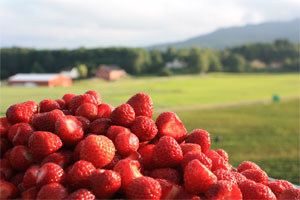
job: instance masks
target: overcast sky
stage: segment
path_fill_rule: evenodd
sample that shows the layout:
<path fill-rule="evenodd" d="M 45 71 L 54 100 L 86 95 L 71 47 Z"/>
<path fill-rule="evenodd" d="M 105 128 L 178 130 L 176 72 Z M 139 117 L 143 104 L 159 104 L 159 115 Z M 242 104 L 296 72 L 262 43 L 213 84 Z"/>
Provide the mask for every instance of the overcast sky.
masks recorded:
<path fill-rule="evenodd" d="M 1 47 L 18 46 L 40 48 L 76 48 L 80 46 L 91 47 L 125 46 L 136 47 L 145 46 L 160 43 L 179 41 L 202 34 L 208 33 L 222 27 L 239 26 L 251 23 L 259 23 L 267 21 L 277 21 L 290 20 L 299 16 L 300 0 L 0 0 L 0 21 Z"/>

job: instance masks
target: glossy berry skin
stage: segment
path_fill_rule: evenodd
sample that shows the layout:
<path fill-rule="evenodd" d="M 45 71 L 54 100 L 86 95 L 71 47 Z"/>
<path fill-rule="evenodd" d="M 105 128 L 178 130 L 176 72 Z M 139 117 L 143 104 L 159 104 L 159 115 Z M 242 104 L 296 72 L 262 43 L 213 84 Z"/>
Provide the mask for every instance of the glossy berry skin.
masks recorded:
<path fill-rule="evenodd" d="M 256 169 L 261 170 L 261 169 L 256 163 L 249 161 L 244 161 L 238 166 L 237 170 L 239 170 L 237 171 L 241 173 L 242 172 L 249 169 Z"/>
<path fill-rule="evenodd" d="M 109 127 L 106 133 L 106 136 L 113 141 L 115 141 L 116 136 L 120 133 L 122 132 L 131 133 L 130 129 L 126 128 L 122 126 L 119 126 L 113 125 Z"/>
<path fill-rule="evenodd" d="M 218 170 L 219 169 L 230 170 L 230 166 L 229 165 L 216 151 L 212 150 L 211 150 L 206 153 L 206 155 L 207 157 L 212 160 L 212 166 L 211 170 L 214 171 Z"/>
<path fill-rule="evenodd" d="M 96 169 L 91 163 L 87 161 L 79 160 L 74 164 L 68 172 L 67 175 L 67 183 L 73 188 L 77 188 L 86 187 L 89 183 L 89 177 L 90 177 L 92 173 L 96 171 Z"/>
<path fill-rule="evenodd" d="M 156 120 L 156 124 L 158 129 L 158 133 L 159 137 L 168 136 L 172 137 L 179 143 L 183 142 L 185 139 L 187 135 L 187 132 L 183 124 L 179 118 L 175 113 L 171 112 L 163 112 L 158 116 Z"/>
<path fill-rule="evenodd" d="M 49 155 L 50 156 L 45 157 L 41 163 L 41 165 L 43 165 L 50 162 L 57 164 L 63 168 L 63 169 L 70 165 L 71 164 L 73 160 L 73 153 L 70 151 L 59 151 L 61 152 L 56 152 Z"/>
<path fill-rule="evenodd" d="M 135 179 L 130 182 L 126 188 L 126 197 L 130 199 L 144 199 L 155 200 L 159 200 L 161 196 L 161 187 L 158 181 L 150 177 L 143 176 Z"/>
<path fill-rule="evenodd" d="M 6 158 L 3 156 L 9 151 L 11 151 L 11 146 L 12 146 L 9 140 L 5 138 L 0 138 L 0 155 L 4 157 L 2 158 Z M 7 158 L 8 160 L 8 157 Z"/>
<path fill-rule="evenodd" d="M 131 154 L 133 152 L 137 151 L 139 147 L 139 140 L 137 136 L 135 134 L 131 133 L 127 133 L 123 132 L 123 133 L 118 134 L 115 139 L 115 141 L 114 143 L 117 150 L 119 154 L 120 154 L 123 156 L 127 156 Z"/>
<path fill-rule="evenodd" d="M 116 125 L 127 127 L 130 127 L 133 123 L 135 120 L 135 113 L 133 107 L 128 104 L 122 104 L 113 110 L 111 114 L 111 119 L 113 124 Z"/>
<path fill-rule="evenodd" d="M 179 173 L 176 169 L 170 168 L 157 168 L 159 169 L 155 169 L 150 173 L 150 177 L 157 179 L 164 179 L 168 181 L 179 185 L 181 180 L 181 177 Z"/>
<path fill-rule="evenodd" d="M 89 131 L 91 133 L 99 135 L 105 135 L 105 134 L 110 126 L 111 124 L 111 119 L 107 118 L 100 118 L 95 120 L 90 124 Z"/>
<path fill-rule="evenodd" d="M 48 99 L 44 99 L 46 100 L 42 100 L 39 104 L 39 111 L 40 113 L 47 112 L 51 111 L 55 109 L 61 109 L 60 105 L 59 104 L 59 103 L 54 100 Z"/>
<path fill-rule="evenodd" d="M 66 109 L 67 109 L 66 104 L 66 102 L 62 99 L 58 99 L 54 100 L 59 104 L 61 110 Z"/>
<path fill-rule="evenodd" d="M 299 200 L 300 198 L 300 189 L 293 187 L 291 187 L 287 189 L 279 195 L 278 200 Z"/>
<path fill-rule="evenodd" d="M 102 199 L 108 199 L 112 197 L 119 189 L 121 186 L 121 177 L 118 173 L 111 170 L 108 170 L 98 169 L 90 176 L 89 181 L 92 192 L 95 194 L 97 198 Z"/>
<path fill-rule="evenodd" d="M 24 187 L 28 189 L 29 188 L 36 186 L 36 182 L 39 171 L 39 166 L 37 165 L 32 165 L 31 167 L 27 169 L 24 175 L 23 179 L 23 183 Z"/>
<path fill-rule="evenodd" d="M 66 199 L 75 200 L 95 200 L 96 198 L 94 194 L 90 191 L 86 189 L 79 189 L 75 191 L 67 196 Z"/>
<path fill-rule="evenodd" d="M 98 114 L 98 109 L 97 105 L 89 103 L 85 103 L 81 105 L 76 109 L 75 114 L 77 116 L 82 116 L 90 120 L 91 121 L 95 120 L 97 118 Z"/>
<path fill-rule="evenodd" d="M 222 180 L 230 181 L 236 183 L 237 183 L 235 176 L 229 171 L 228 170 L 220 169 L 218 170 L 217 170 L 213 172 L 216 176 L 219 182 L 219 180 Z"/>
<path fill-rule="evenodd" d="M 153 114 L 153 105 L 152 100 L 150 96 L 144 93 L 137 93 L 128 100 L 127 103 L 128 104 L 132 106 L 136 114 L 136 116 L 145 116 L 151 118 L 152 118 Z"/>
<path fill-rule="evenodd" d="M 138 137 L 140 141 L 147 141 L 151 140 L 157 135 L 158 131 L 158 130 L 155 123 L 152 119 L 145 116 L 138 116 L 135 121 L 131 127 L 131 131 Z"/>
<path fill-rule="evenodd" d="M 41 131 L 45 131 L 54 132 L 55 130 L 55 125 L 56 121 L 65 116 L 63 112 L 60 110 L 56 109 L 49 112 L 43 113 L 38 113 L 33 116 L 32 120 L 32 124 L 35 129 L 36 130 Z"/>
<path fill-rule="evenodd" d="M 40 190 L 36 187 L 32 187 L 28 189 L 23 192 L 22 193 L 21 195 L 22 199 L 36 199 L 37 195 L 39 191 Z"/>
<path fill-rule="evenodd" d="M 76 119 L 80 122 L 82 127 L 85 133 L 86 132 L 87 132 L 90 126 L 90 122 L 87 118 L 80 116 L 75 116 Z"/>
<path fill-rule="evenodd" d="M 69 104 L 71 100 L 74 96 L 77 96 L 75 95 L 77 94 L 67 93 L 61 98 L 65 101 L 65 105 L 67 109 L 69 106 Z"/>
<path fill-rule="evenodd" d="M 268 187 L 270 188 L 277 198 L 279 197 L 281 193 L 282 193 L 287 189 L 293 187 L 293 185 L 289 182 L 285 180 L 273 180 L 268 183 Z"/>
<path fill-rule="evenodd" d="M 81 95 L 77 95 L 72 98 L 69 103 L 69 109 L 74 113 L 75 113 L 78 107 L 85 103 L 89 103 L 93 104 L 97 106 L 98 104 L 97 100 L 92 95 L 88 94 L 85 94 Z"/>
<path fill-rule="evenodd" d="M 14 146 L 19 145 L 27 145 L 29 137 L 30 137 L 34 130 L 32 126 L 30 124 L 26 123 L 17 123 L 15 124 L 9 128 L 8 133 L 8 139 L 12 142 Z"/>
<path fill-rule="evenodd" d="M 201 151 L 206 154 L 209 151 L 210 147 L 210 135 L 207 131 L 200 129 L 194 129 L 186 138 L 186 143 L 192 143 L 199 144 L 201 147 Z"/>
<path fill-rule="evenodd" d="M 38 112 L 38 105 L 33 101 L 26 101 L 28 102 L 18 103 L 20 104 L 15 104 L 9 107 L 6 112 L 6 117 L 8 121 L 12 124 L 23 122 L 28 123 L 30 123 L 33 115 Z"/>
<path fill-rule="evenodd" d="M 239 187 L 242 193 L 243 197 L 243 199 L 261 199 L 276 200 L 276 196 L 273 193 L 270 188 L 263 184 L 257 183 L 251 180 L 246 180 L 239 184 Z"/>
<path fill-rule="evenodd" d="M 269 179 L 267 174 L 262 170 L 254 169 L 250 169 L 243 171 L 241 174 L 245 176 L 248 179 L 255 181 L 256 183 L 260 183 L 265 185 L 269 185 L 268 184 Z"/>
<path fill-rule="evenodd" d="M 182 148 L 183 155 L 184 155 L 189 152 L 192 151 L 201 152 L 201 146 L 197 144 L 189 143 L 183 143 L 185 144 L 180 144 L 181 150 Z"/>
<path fill-rule="evenodd" d="M 145 146 L 140 148 L 138 151 L 139 154 L 141 155 L 142 159 L 141 163 L 144 168 L 147 169 L 152 169 L 153 167 L 152 159 L 153 151 L 153 150 L 155 146 L 154 144 L 149 144 Z"/>
<path fill-rule="evenodd" d="M 236 183 L 234 182 L 223 180 L 219 180 L 221 181 L 218 181 L 209 187 L 205 194 L 206 197 L 211 200 L 220 200 L 227 199 L 242 200 L 242 194 Z"/>
<path fill-rule="evenodd" d="M 17 170 L 20 171 L 24 171 L 31 165 L 33 161 L 32 162 L 32 157 L 29 151 L 28 147 L 22 145 L 18 145 L 13 148 L 9 156 L 9 161 L 12 167 Z"/>
<path fill-rule="evenodd" d="M 202 164 L 206 166 L 210 171 L 212 167 L 212 163 L 211 159 L 210 159 L 204 154 L 198 151 L 192 151 L 187 153 L 183 156 L 183 158 L 181 164 L 182 169 L 184 169 L 187 164 L 191 161 L 195 159 L 199 160 Z"/>
<path fill-rule="evenodd" d="M 105 104 L 103 103 L 98 106 L 97 118 L 110 118 L 111 113 L 114 109 L 114 107 L 108 104 Z"/>
<path fill-rule="evenodd" d="M 239 185 L 245 180 L 247 180 L 247 178 L 243 175 L 237 172 L 232 172 L 230 173 L 234 176 L 237 183 Z"/>
<path fill-rule="evenodd" d="M 183 154 L 180 146 L 174 138 L 169 136 L 165 136 L 161 138 L 160 138 L 159 142 L 156 144 L 153 150 L 152 158 L 155 166 L 158 167 L 162 168 L 167 167 L 175 167 L 179 165 L 183 158 Z"/>
<path fill-rule="evenodd" d="M 66 188 L 60 184 L 58 183 L 52 183 L 50 184 L 44 185 L 39 191 L 37 195 L 37 199 L 63 199 L 68 196 L 68 193 Z"/>
<path fill-rule="evenodd" d="M 85 92 L 85 94 L 88 94 L 94 97 L 97 103 L 97 105 L 98 105 L 102 104 L 102 100 L 101 96 L 97 91 L 93 90 L 88 90 L 90 91 Z"/>
<path fill-rule="evenodd" d="M 114 156 L 116 151 L 115 147 L 113 143 L 110 139 L 105 136 L 99 135 L 90 135 L 84 139 L 83 143 L 80 149 L 80 158 L 81 160 L 85 160 L 91 162 L 96 168 L 100 168 L 110 163 Z"/>
<path fill-rule="evenodd" d="M 65 179 L 66 179 L 66 175 L 63 169 L 58 165 L 54 163 L 46 163 L 40 168 L 38 173 L 37 176 L 36 182 L 37 186 L 41 186 L 52 183 L 64 183 Z"/>
<path fill-rule="evenodd" d="M 111 162 L 107 165 L 106 164 L 105 169 L 109 169 L 112 170 L 117 163 L 121 160 L 123 159 L 121 155 L 116 152 L 114 157 Z"/>
<path fill-rule="evenodd" d="M 194 160 L 190 161 L 186 166 L 184 170 L 184 183 L 185 189 L 189 192 L 193 194 L 198 194 L 203 193 L 212 185 L 217 182 L 217 177 L 208 169 L 198 160 Z"/>
<path fill-rule="evenodd" d="M 17 188 L 11 183 L 6 181 L 2 181 L 1 179 L 0 184 L 0 199 L 13 199 L 17 196 L 18 192 Z"/>
<path fill-rule="evenodd" d="M 8 132 L 9 128 L 11 125 L 8 121 L 6 117 L 1 117 L 0 120 L 0 137 L 6 137 Z"/>
<path fill-rule="evenodd" d="M 228 155 L 226 151 L 222 149 L 219 149 L 215 151 L 227 162 L 229 161 L 229 159 Z"/>

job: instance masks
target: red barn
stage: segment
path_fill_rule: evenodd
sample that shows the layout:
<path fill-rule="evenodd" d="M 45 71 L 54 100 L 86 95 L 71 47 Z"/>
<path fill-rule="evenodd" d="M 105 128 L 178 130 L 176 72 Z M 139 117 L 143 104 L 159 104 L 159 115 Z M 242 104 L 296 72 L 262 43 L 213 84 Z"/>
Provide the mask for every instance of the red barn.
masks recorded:
<path fill-rule="evenodd" d="M 117 66 L 111 65 L 101 65 L 96 72 L 96 76 L 97 78 L 101 78 L 107 80 L 116 80 L 121 78 L 125 76 L 126 76 L 126 72 L 124 70 Z"/>
<path fill-rule="evenodd" d="M 57 86 L 65 86 L 63 87 L 71 86 L 72 84 L 72 79 L 69 77 L 62 74 L 54 74 L 48 73 L 50 74 L 17 74 L 13 76 L 9 77 L 8 81 L 8 85 L 17 86 L 46 86 L 50 87 Z"/>

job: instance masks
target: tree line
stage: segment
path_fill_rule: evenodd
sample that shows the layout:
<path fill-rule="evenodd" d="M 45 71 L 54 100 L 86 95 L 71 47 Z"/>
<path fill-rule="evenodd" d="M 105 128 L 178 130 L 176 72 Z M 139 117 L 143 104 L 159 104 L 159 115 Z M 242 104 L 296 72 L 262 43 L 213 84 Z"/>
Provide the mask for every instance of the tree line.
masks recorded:
<path fill-rule="evenodd" d="M 55 50 L 40 50 L 14 47 L 0 49 L 1 57 L 1 80 L 17 73 L 57 73 L 63 70 L 73 67 L 77 67 L 90 77 L 94 76 L 95 72 L 100 64 L 110 64 L 117 65 L 124 69 L 127 73 L 134 75 L 151 74 L 164 75 L 196 73 L 213 72 L 244 72 L 259 71 L 263 72 L 267 71 L 271 72 L 282 71 L 298 71 L 299 67 L 299 44 L 295 44 L 285 40 L 277 40 L 272 43 L 253 43 L 223 50 L 205 49 L 201 49 L 198 47 L 177 50 L 171 46 L 164 52 L 154 49 L 149 51 L 141 48 L 98 48 L 88 49 L 83 47 L 72 50 L 63 49 Z M 167 63 L 174 61 L 174 59 L 179 60 L 186 65 L 181 68 L 171 69 L 166 67 Z M 264 63 L 265 67 L 257 69 L 250 64 L 254 59 Z M 275 69 L 271 67 L 272 62 L 277 62 L 281 64 L 281 67 Z"/>

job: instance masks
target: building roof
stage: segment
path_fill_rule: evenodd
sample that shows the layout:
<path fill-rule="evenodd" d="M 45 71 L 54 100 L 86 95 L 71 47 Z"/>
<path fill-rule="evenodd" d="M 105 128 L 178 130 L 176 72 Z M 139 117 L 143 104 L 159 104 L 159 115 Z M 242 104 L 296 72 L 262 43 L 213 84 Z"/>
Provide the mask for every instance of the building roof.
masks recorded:
<path fill-rule="evenodd" d="M 15 75 L 14 75 L 10 77 L 9 76 L 9 81 L 46 81 L 50 80 L 59 75 L 60 74 L 54 73 L 47 73 L 31 74 L 24 74 L 20 73 Z"/>
<path fill-rule="evenodd" d="M 104 67 L 109 69 L 110 70 L 124 70 L 119 67 L 120 66 L 114 65 L 100 65 L 99 68 Z"/>

